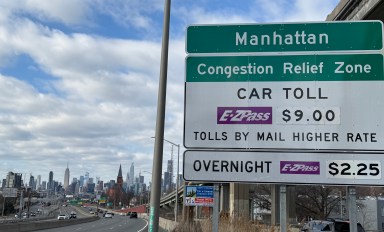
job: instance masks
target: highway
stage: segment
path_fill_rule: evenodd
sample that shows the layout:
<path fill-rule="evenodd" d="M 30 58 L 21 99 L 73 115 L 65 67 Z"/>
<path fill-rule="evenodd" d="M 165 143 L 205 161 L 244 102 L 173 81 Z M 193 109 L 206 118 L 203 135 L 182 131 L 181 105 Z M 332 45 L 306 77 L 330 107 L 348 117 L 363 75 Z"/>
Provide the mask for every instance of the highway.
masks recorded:
<path fill-rule="evenodd" d="M 129 216 L 121 216 L 116 214 L 111 218 L 103 218 L 102 215 L 99 220 L 87 223 L 85 223 L 56 228 L 51 229 L 39 230 L 36 231 L 43 232 L 90 232 L 88 231 L 97 232 L 103 232 L 107 231 L 120 232 L 146 232 L 148 228 L 147 224 L 148 224 L 146 220 L 138 218 L 129 218 Z M 71 220 L 76 220 L 75 218 Z"/>

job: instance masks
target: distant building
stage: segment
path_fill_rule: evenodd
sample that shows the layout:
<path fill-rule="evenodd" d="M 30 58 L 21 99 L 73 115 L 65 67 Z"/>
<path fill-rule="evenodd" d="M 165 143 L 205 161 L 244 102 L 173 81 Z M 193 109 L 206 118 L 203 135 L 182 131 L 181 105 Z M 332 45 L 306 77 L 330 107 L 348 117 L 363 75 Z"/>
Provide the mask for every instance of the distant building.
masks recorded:
<path fill-rule="evenodd" d="M 17 173 L 9 172 L 6 177 L 6 182 L 5 187 L 8 188 L 21 188 L 22 184 L 22 175 L 21 173 Z"/>
<path fill-rule="evenodd" d="M 47 182 L 46 181 L 42 181 L 41 188 L 42 190 L 46 190 L 47 188 Z"/>
<path fill-rule="evenodd" d="M 87 193 L 93 194 L 94 192 L 95 194 L 95 183 L 88 183 L 87 186 Z"/>
<path fill-rule="evenodd" d="M 111 179 L 109 188 L 110 187 L 107 191 L 107 195 L 109 196 L 109 199 L 113 199 L 114 204 L 121 202 L 121 199 L 123 199 L 125 195 L 125 189 L 123 189 L 123 179 L 121 167 L 121 163 L 120 165 L 116 181 L 116 183 L 112 180 Z"/>
<path fill-rule="evenodd" d="M 122 174 L 121 163 L 120 165 L 117 178 L 117 184 L 120 189 L 124 188 L 123 187 L 123 178 Z"/>
<path fill-rule="evenodd" d="M 65 171 L 64 178 L 64 188 L 66 191 L 69 185 L 70 172 L 69 169 L 69 165 L 67 162 L 67 167 Z"/>
<path fill-rule="evenodd" d="M 169 192 L 171 188 L 171 176 L 169 172 L 164 172 L 163 192 Z"/>
<path fill-rule="evenodd" d="M 84 181 L 83 186 L 87 186 L 89 179 L 89 172 L 86 172 L 84 177 Z"/>
<path fill-rule="evenodd" d="M 165 181 L 165 182 L 168 187 L 169 188 L 165 191 L 170 191 L 174 189 L 173 178 L 173 159 L 169 160 L 168 159 L 167 166 L 167 171 L 169 174 L 169 179 L 166 180 L 168 181 Z M 165 180 L 165 177 L 164 178 Z"/>
<path fill-rule="evenodd" d="M 130 167 L 129 175 L 128 188 L 129 188 L 134 185 L 135 176 L 134 175 L 134 163 L 132 163 Z"/>
<path fill-rule="evenodd" d="M 54 189 L 53 173 L 51 170 L 49 173 L 49 177 L 47 185 L 47 191 L 49 196 L 54 194 L 54 191 L 55 187 Z"/>
<path fill-rule="evenodd" d="M 36 187 L 34 177 L 33 175 L 30 175 L 29 186 L 31 190 L 35 190 L 35 188 L 36 190 L 35 185 Z"/>
<path fill-rule="evenodd" d="M 80 191 L 80 181 L 76 181 L 78 182 L 74 182 L 76 183 L 74 191 L 74 195 L 77 196 L 79 195 Z"/>
<path fill-rule="evenodd" d="M 37 190 L 41 189 L 41 175 L 39 175 L 37 176 L 36 185 L 36 189 L 39 189 Z"/>
<path fill-rule="evenodd" d="M 80 186 L 81 188 L 84 184 L 84 176 L 80 176 Z"/>

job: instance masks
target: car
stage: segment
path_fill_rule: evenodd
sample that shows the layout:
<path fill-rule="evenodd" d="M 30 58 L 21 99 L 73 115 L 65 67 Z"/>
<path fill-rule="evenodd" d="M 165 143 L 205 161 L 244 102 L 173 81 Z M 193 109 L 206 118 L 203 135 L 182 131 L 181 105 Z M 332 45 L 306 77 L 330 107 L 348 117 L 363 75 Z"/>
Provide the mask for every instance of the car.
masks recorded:
<path fill-rule="evenodd" d="M 73 219 L 71 218 L 76 219 L 77 217 L 77 216 L 76 212 L 72 211 L 70 214 L 70 215 L 69 219 Z"/>
<path fill-rule="evenodd" d="M 65 220 L 69 218 L 65 215 L 63 214 L 58 215 L 58 218 L 56 219 L 61 220 Z"/>
<path fill-rule="evenodd" d="M 349 232 L 349 226 L 350 222 L 348 220 L 336 219 L 328 219 L 326 220 L 312 220 L 306 223 L 301 230 L 301 232 L 314 232 L 321 231 L 340 232 Z M 357 226 L 358 232 L 365 232 L 365 231 L 361 224 L 357 222 Z"/>
<path fill-rule="evenodd" d="M 36 216 L 36 213 L 34 212 L 30 212 L 30 216 L 32 217 Z"/>
<path fill-rule="evenodd" d="M 112 218 L 113 217 L 112 213 L 108 212 L 106 213 L 105 213 L 104 217 L 107 218 Z"/>
<path fill-rule="evenodd" d="M 138 216 L 137 212 L 131 212 L 130 217 L 131 218 L 138 218 Z"/>

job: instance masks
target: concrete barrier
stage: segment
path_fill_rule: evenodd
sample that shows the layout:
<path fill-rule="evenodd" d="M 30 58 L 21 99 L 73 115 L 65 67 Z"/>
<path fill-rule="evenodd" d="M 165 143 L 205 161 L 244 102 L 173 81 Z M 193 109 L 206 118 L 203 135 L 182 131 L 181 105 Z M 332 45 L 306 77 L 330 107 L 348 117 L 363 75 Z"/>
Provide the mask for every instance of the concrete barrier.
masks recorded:
<path fill-rule="evenodd" d="M 170 220 L 163 218 L 159 217 L 159 231 L 163 232 L 168 232 L 172 231 L 177 227 L 178 223 L 172 220 Z M 139 214 L 139 217 L 144 219 L 148 221 L 149 221 L 149 218 L 147 214 L 145 213 L 141 214 Z"/>
<path fill-rule="evenodd" d="M 50 220 L 33 221 L 27 222 L 20 222 L 12 224 L 0 224 L 0 231 L 3 232 L 26 232 L 38 230 L 48 229 L 66 226 L 71 225 L 78 224 L 95 221 L 99 219 L 99 217 L 86 217 L 88 218 L 84 218 L 65 220 L 54 220 L 56 219 Z"/>

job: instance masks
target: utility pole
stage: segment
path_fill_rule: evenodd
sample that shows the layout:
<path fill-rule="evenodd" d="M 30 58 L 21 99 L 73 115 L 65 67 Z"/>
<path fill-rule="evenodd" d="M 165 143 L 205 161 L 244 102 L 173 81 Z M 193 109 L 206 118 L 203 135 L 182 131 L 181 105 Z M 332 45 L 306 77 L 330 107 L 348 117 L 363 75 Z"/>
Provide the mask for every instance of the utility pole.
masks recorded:
<path fill-rule="evenodd" d="M 168 58 L 169 36 L 170 12 L 171 0 L 165 0 L 164 5 L 163 35 L 162 42 L 161 59 L 159 85 L 158 98 L 157 113 L 156 122 L 155 145 L 153 159 L 152 182 L 151 198 L 150 207 L 149 225 L 148 232 L 158 232 L 159 228 L 159 215 L 161 188 L 161 177 L 163 157 L 164 134 L 165 114 L 166 98 L 167 76 Z"/>

